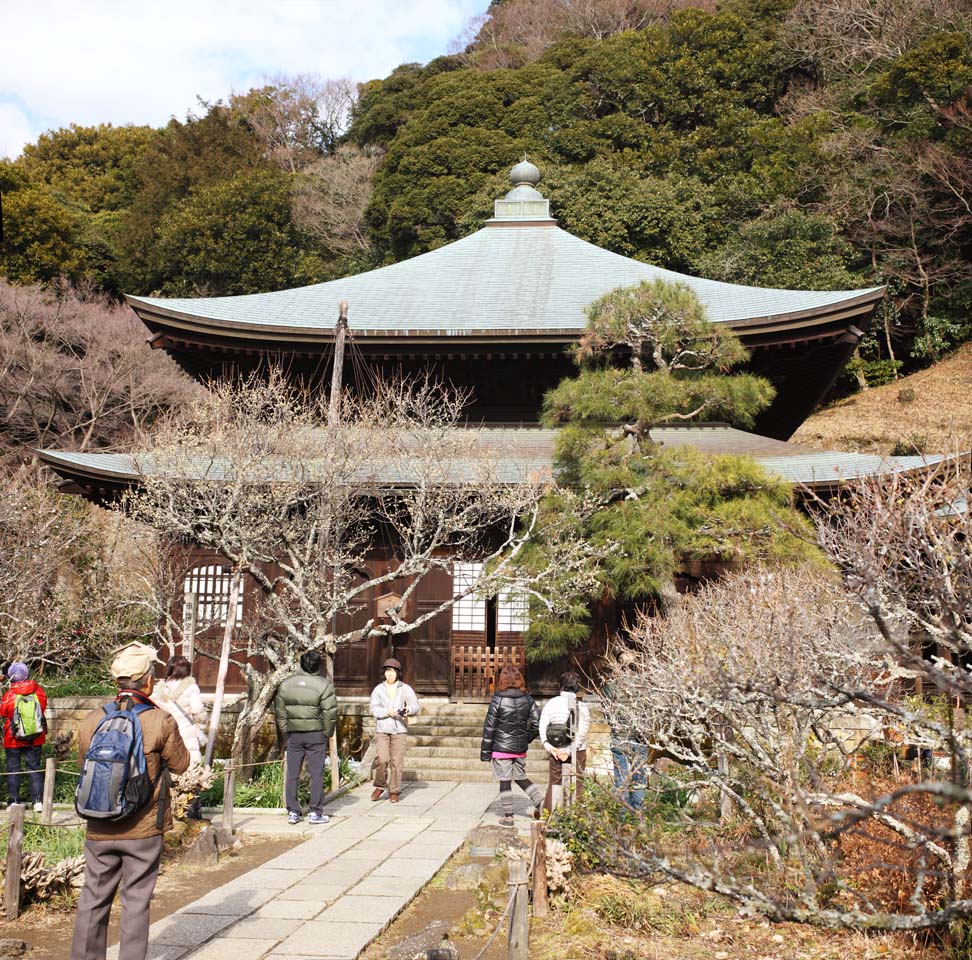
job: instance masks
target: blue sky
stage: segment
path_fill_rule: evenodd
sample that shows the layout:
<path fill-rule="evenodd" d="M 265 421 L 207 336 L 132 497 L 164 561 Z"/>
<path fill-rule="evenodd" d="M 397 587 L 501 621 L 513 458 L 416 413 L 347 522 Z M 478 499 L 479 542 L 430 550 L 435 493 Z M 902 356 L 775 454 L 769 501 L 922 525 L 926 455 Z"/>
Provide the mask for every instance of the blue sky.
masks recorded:
<path fill-rule="evenodd" d="M 361 81 L 382 76 L 402 62 L 425 62 L 448 51 L 472 18 L 485 12 L 489 0 L 161 0 L 0 0 L 0 14 L 5 40 L 0 65 L 0 156 L 13 156 L 45 130 L 72 124 L 164 124 L 171 116 L 184 117 L 199 96 L 209 101 L 224 98 L 232 91 L 244 91 L 270 75 L 312 73 Z"/>

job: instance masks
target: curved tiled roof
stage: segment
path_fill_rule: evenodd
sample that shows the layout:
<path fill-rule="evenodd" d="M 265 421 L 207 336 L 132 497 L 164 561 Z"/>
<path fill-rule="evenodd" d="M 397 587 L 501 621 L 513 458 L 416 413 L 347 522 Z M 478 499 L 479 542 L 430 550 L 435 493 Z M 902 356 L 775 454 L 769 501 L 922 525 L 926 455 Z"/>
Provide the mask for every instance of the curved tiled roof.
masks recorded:
<path fill-rule="evenodd" d="M 731 454 L 750 456 L 764 467 L 768 474 L 783 481 L 812 488 L 830 488 L 871 475 L 928 469 L 944 461 L 944 456 L 879 456 L 848 452 L 824 451 L 757 435 L 722 425 L 696 425 L 680 427 L 653 427 L 652 438 L 665 445 L 690 447 L 712 455 Z M 487 427 L 476 430 L 476 450 L 479 456 L 452 464 L 453 473 L 443 481 L 458 483 L 469 482 L 479 474 L 476 465 L 481 459 L 495 464 L 494 478 L 502 482 L 517 483 L 532 475 L 549 475 L 553 468 L 555 430 L 530 427 Z M 157 469 L 153 459 L 130 454 L 104 453 L 79 453 L 45 449 L 38 454 L 53 470 L 66 479 L 123 485 L 135 482 L 142 472 Z M 408 465 L 391 461 L 370 467 L 369 479 L 392 485 L 408 482 Z M 188 459 L 180 464 L 193 470 L 197 477 L 222 478 L 225 464 L 208 458 Z"/>
<path fill-rule="evenodd" d="M 228 297 L 176 299 L 128 296 L 128 301 L 137 313 L 201 323 L 229 334 L 250 332 L 331 336 L 341 300 L 349 301 L 349 322 L 356 336 L 396 336 L 419 335 L 447 337 L 538 334 L 577 337 L 586 324 L 585 309 L 597 298 L 618 287 L 660 278 L 690 286 L 707 308 L 710 319 L 744 329 L 804 317 L 811 326 L 815 315 L 831 315 L 845 307 L 868 313 L 883 293 L 883 287 L 846 291 L 800 291 L 742 286 L 680 274 L 610 252 L 576 237 L 548 221 L 524 222 L 494 221 L 473 234 L 435 250 L 386 267 L 316 285 L 267 293 Z"/>

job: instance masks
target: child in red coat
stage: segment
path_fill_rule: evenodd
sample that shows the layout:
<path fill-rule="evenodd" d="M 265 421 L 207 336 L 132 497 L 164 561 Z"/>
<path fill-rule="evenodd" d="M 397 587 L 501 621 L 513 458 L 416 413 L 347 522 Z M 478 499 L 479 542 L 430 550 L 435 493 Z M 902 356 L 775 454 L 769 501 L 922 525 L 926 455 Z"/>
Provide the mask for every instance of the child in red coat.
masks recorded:
<path fill-rule="evenodd" d="M 8 667 L 7 676 L 12 683 L 0 702 L 0 717 L 6 720 L 3 743 L 5 749 L 7 773 L 6 779 L 9 803 L 19 802 L 21 771 L 26 771 L 34 810 L 39 812 L 42 808 L 44 777 L 41 767 L 41 748 L 46 738 L 45 727 L 41 726 L 39 732 L 27 740 L 18 739 L 15 732 L 13 719 L 18 696 L 36 695 L 42 713 L 46 712 L 47 698 L 45 690 L 33 680 L 28 678 L 28 668 L 23 662 L 14 662 Z"/>

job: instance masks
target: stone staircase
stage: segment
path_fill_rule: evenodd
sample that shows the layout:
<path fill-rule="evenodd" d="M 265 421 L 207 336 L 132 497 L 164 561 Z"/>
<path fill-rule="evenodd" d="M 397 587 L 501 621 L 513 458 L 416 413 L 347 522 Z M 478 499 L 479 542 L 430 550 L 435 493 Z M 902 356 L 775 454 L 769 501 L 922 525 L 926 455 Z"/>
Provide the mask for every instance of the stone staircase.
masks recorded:
<path fill-rule="evenodd" d="M 405 780 L 477 782 L 492 781 L 491 764 L 480 762 L 479 755 L 483 722 L 487 707 L 485 703 L 454 703 L 426 698 L 422 700 L 422 713 L 410 722 L 410 736 L 405 765 Z M 536 740 L 530 747 L 527 759 L 527 776 L 540 783 L 545 783 L 547 778 L 547 754 Z"/>

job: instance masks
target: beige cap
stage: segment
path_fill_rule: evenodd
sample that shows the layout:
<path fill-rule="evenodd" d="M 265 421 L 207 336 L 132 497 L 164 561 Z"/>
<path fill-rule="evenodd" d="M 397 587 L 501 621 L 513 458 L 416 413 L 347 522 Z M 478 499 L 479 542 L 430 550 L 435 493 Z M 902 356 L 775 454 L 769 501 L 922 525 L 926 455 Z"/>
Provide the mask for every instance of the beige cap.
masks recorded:
<path fill-rule="evenodd" d="M 139 642 L 132 642 L 116 650 L 110 668 L 111 675 L 115 679 L 138 679 L 142 677 L 152 668 L 153 664 L 160 661 L 154 648 Z"/>

